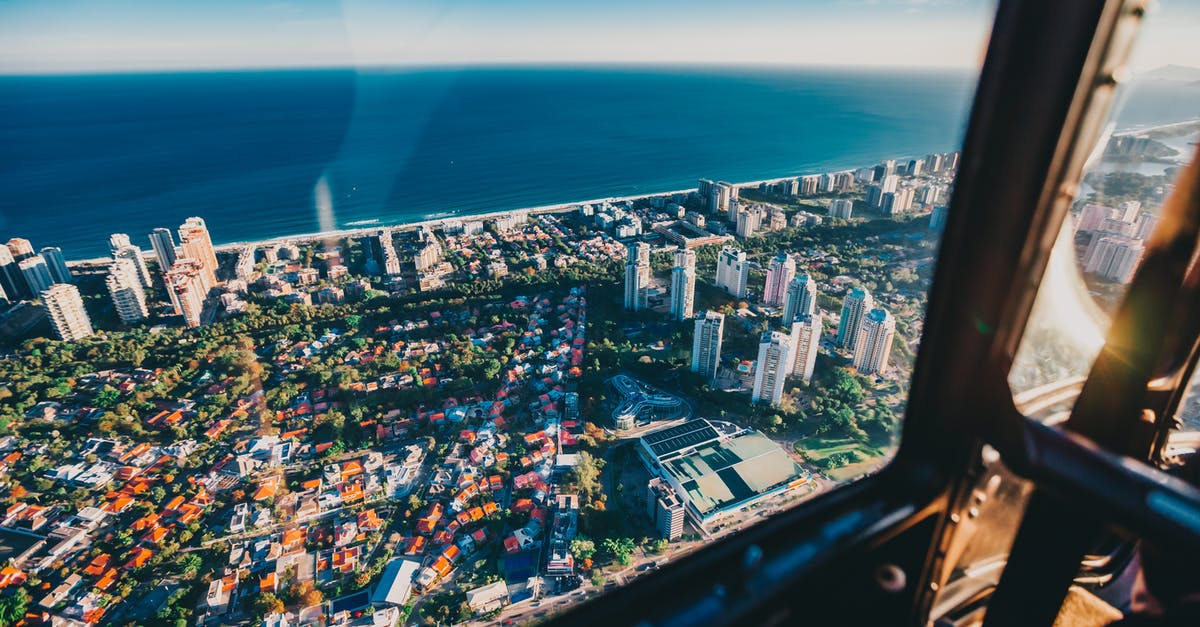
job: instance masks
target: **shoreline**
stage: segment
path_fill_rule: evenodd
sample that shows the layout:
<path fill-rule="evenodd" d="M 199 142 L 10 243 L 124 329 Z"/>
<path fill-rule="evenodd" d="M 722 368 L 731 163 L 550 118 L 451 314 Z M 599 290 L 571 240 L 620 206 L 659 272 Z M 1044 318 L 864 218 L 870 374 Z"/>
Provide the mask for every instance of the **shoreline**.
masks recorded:
<path fill-rule="evenodd" d="M 227 242 L 213 245 L 216 252 L 232 252 L 248 246 L 258 247 L 288 243 L 304 243 L 326 239 L 365 236 L 382 229 L 409 231 L 424 227 L 435 228 L 451 221 L 489 220 L 512 214 L 525 214 L 531 216 L 569 212 L 585 204 L 615 203 L 696 192 L 697 187 L 622 196 L 605 197 L 543 205 L 485 212 L 441 215 L 416 221 L 390 222 L 379 220 L 370 224 L 354 225 L 353 227 L 251 240 Z M 732 183 L 737 188 L 754 187 L 764 183 L 771 183 L 827 173 L 852 172 L 857 168 L 842 168 L 830 170 Z M 93 266 L 111 262 L 111 257 L 68 260 L 68 265 Z M 155 256 L 152 251 L 143 250 L 143 257 L 151 259 Z M 918 157 L 907 156 L 892 158 L 898 162 L 904 159 L 913 159 Z"/>

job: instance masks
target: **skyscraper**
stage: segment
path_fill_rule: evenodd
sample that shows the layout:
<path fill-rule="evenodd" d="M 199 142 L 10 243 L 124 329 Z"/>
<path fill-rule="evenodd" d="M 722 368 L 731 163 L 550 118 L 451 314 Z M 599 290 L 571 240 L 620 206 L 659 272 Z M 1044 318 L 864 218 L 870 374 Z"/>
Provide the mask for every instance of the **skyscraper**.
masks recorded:
<path fill-rule="evenodd" d="M 864 287 L 855 287 L 847 295 L 844 300 L 838 330 L 837 343 L 839 347 L 853 351 L 856 347 L 856 343 L 864 315 L 874 307 L 874 302 L 870 293 Z"/>
<path fill-rule="evenodd" d="M 929 220 L 929 229 L 934 230 L 939 230 L 943 228 L 945 224 L 948 209 L 946 205 L 935 205 L 931 212 Z"/>
<path fill-rule="evenodd" d="M 738 237 L 745 238 L 751 237 L 761 230 L 763 215 L 763 211 L 757 206 L 741 208 L 736 210 L 735 227 L 735 231 Z"/>
<path fill-rule="evenodd" d="M 149 235 L 150 242 L 158 264 L 159 272 L 165 274 L 170 271 L 178 256 L 172 233 L 169 229 L 163 228 L 156 228 Z"/>
<path fill-rule="evenodd" d="M 710 381 L 715 378 L 720 361 L 721 345 L 723 337 L 724 315 L 713 311 L 707 311 L 702 315 L 697 317 L 694 327 L 694 335 L 691 371 L 703 374 Z"/>
<path fill-rule="evenodd" d="M 627 259 L 625 265 L 625 287 L 624 300 L 625 308 L 632 311 L 636 311 L 645 307 L 644 291 L 649 282 L 650 268 L 649 254 L 650 248 L 648 244 L 641 242 L 632 242 L 627 247 Z"/>
<path fill-rule="evenodd" d="M 176 312 L 183 317 L 188 328 L 200 326 L 204 302 L 207 296 L 208 288 L 204 284 L 202 262 L 189 258 L 179 258 L 168 273 L 164 277 L 164 281 Z"/>
<path fill-rule="evenodd" d="M 66 263 L 66 261 L 61 249 L 57 247 L 45 247 L 40 251 L 40 255 L 45 262 L 55 283 L 69 283 L 73 281 L 73 277 Z"/>
<path fill-rule="evenodd" d="M 943 168 L 943 162 L 944 160 L 942 155 L 937 153 L 929 154 L 925 159 L 925 170 L 931 174 L 938 174 Z"/>
<path fill-rule="evenodd" d="M 915 194 L 915 190 L 910 187 L 903 187 L 890 192 L 884 192 L 880 206 L 882 215 L 891 216 L 907 212 L 911 207 Z"/>
<path fill-rule="evenodd" d="M 816 308 L 816 284 L 806 272 L 797 276 L 789 282 L 786 296 L 782 321 L 784 325 L 789 325 L 800 315 L 812 315 Z"/>
<path fill-rule="evenodd" d="M 10 300 L 17 300 L 31 296 L 19 266 L 7 246 L 0 246 L 0 284 Z"/>
<path fill-rule="evenodd" d="M 6 245 L 14 259 L 19 262 L 32 257 L 36 254 L 30 241 L 26 239 L 14 237 L 9 240 Z"/>
<path fill-rule="evenodd" d="M 830 204 L 828 214 L 831 217 L 848 219 L 852 218 L 853 202 L 847 199 L 833 199 Z"/>
<path fill-rule="evenodd" d="M 1094 236 L 1084 256 L 1083 267 L 1086 272 L 1098 274 L 1114 281 L 1126 284 L 1130 281 L 1144 254 L 1144 244 L 1142 240 L 1119 235 L 1111 235 L 1098 232 Z"/>
<path fill-rule="evenodd" d="M 145 290 L 138 275 L 138 270 L 135 262 L 129 259 L 118 257 L 110 264 L 106 284 L 115 309 L 123 322 L 131 324 L 141 321 L 148 317 L 148 312 L 145 295 Z"/>
<path fill-rule="evenodd" d="M 723 289 L 728 293 L 738 298 L 742 298 L 746 296 L 749 268 L 746 253 L 731 246 L 724 246 L 719 254 L 717 262 L 716 279 L 717 286 Z"/>
<path fill-rule="evenodd" d="M 120 259 L 128 260 L 133 264 L 136 276 L 143 287 L 147 288 L 152 287 L 152 279 L 147 267 L 142 251 L 139 247 L 130 243 L 127 235 L 121 234 L 114 234 L 110 239 L 110 246 L 112 250 L 112 256 L 115 260 Z"/>
<path fill-rule="evenodd" d="M 890 352 L 893 341 L 895 325 L 894 319 L 889 312 L 881 308 L 873 308 L 863 318 L 857 343 L 854 350 L 853 363 L 854 368 L 863 374 L 884 373 L 887 369 Z"/>
<path fill-rule="evenodd" d="M 696 255 L 693 250 L 682 248 L 674 252 L 674 266 L 672 272 L 672 278 L 670 299 L 670 313 L 676 320 L 685 320 L 693 317 L 694 294 L 696 275 Z"/>
<path fill-rule="evenodd" d="M 807 382 L 811 380 L 815 367 L 815 362 L 820 344 L 820 339 L 823 328 L 823 318 L 820 313 L 812 314 L 800 313 L 791 324 L 791 339 L 793 350 L 792 374 L 800 377 Z"/>
<path fill-rule="evenodd" d="M 782 305 L 785 300 L 789 285 L 796 274 L 796 264 L 793 258 L 785 253 L 780 252 L 773 258 L 768 267 L 763 295 L 763 302 L 770 305 Z"/>
<path fill-rule="evenodd" d="M 56 336 L 60 339 L 66 341 L 77 341 L 93 334 L 93 329 L 89 318 L 84 307 L 79 291 L 74 285 L 67 283 L 61 283 L 50 286 L 40 293 L 42 301 Z"/>
<path fill-rule="evenodd" d="M 29 289 L 34 294 L 40 294 L 55 283 L 54 279 L 44 259 L 36 255 L 19 262 L 19 267 L 25 282 Z"/>
<path fill-rule="evenodd" d="M 793 366 L 793 349 L 790 334 L 777 331 L 767 331 L 762 334 L 760 341 L 752 397 L 752 402 L 768 402 L 773 405 L 777 405 L 782 397 L 787 376 L 791 373 Z"/>
<path fill-rule="evenodd" d="M 201 271 L 204 276 L 207 289 L 217 285 L 217 261 L 209 232 L 203 219 L 198 217 L 190 217 L 179 227 L 180 248 L 181 256 L 197 259 L 201 262 Z"/>

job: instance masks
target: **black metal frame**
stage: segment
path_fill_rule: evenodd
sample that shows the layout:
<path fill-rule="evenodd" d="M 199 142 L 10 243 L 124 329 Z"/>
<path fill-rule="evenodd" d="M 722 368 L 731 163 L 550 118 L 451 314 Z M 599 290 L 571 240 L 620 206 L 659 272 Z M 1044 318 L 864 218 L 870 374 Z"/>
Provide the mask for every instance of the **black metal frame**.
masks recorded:
<path fill-rule="evenodd" d="M 876 475 L 838 489 L 723 540 L 565 614 L 554 623 L 688 625 L 813 623 L 925 625 L 937 591 L 948 574 L 947 554 L 979 470 L 982 443 L 993 444 L 1013 470 L 1038 486 L 1002 582 L 988 609 L 988 624 L 1049 624 L 1078 566 L 1084 540 L 1063 537 L 1064 515 L 1077 525 L 1075 538 L 1092 536 L 1077 529 L 1115 527 L 1129 534 L 1172 539 L 1180 546 L 1200 550 L 1200 491 L 1147 467 L 1134 468 L 1116 453 L 1149 453 L 1156 436 L 1141 439 L 1138 448 L 1105 450 L 1086 438 L 1025 420 L 1015 408 L 1006 379 L 1049 254 L 1068 207 L 1071 184 L 1105 114 L 1113 60 L 1109 54 L 1124 24 L 1141 16 L 1138 6 L 1117 0 L 1002 0 L 977 92 L 927 313 L 926 332 L 917 360 L 901 445 L 894 461 Z M 1199 308 L 1184 301 L 1151 313 L 1133 303 L 1115 327 L 1122 333 L 1147 317 L 1184 328 L 1178 338 L 1192 338 L 1183 351 L 1161 355 L 1164 337 L 1149 343 L 1135 382 L 1127 385 L 1113 423 L 1077 412 L 1068 426 L 1112 445 L 1102 425 L 1129 428 L 1131 407 L 1145 408 L 1149 380 L 1153 407 L 1162 417 L 1173 411 L 1182 377 L 1195 367 Z M 1150 280 L 1141 272 L 1131 294 L 1161 299 L 1183 276 L 1194 282 L 1187 290 L 1175 285 L 1176 298 L 1196 298 L 1196 267 L 1185 251 L 1187 223 L 1167 242 L 1159 242 L 1147 263 L 1157 273 L 1170 269 L 1170 280 Z M 880 586 L 875 572 L 886 565 L 906 574 L 904 586 Z M 1037 568 L 1041 558 L 1050 558 L 1057 568 Z"/>

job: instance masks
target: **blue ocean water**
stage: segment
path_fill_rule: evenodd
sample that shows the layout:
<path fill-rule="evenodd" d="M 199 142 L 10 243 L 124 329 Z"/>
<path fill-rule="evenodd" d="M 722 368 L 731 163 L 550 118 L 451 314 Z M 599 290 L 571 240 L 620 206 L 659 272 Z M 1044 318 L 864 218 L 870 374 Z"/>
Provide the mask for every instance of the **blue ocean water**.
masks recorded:
<path fill-rule="evenodd" d="M 0 77 L 0 237 L 25 236 L 37 246 L 58 245 L 72 259 L 104 256 L 110 232 L 128 232 L 143 246 L 152 227 L 177 227 L 188 215 L 204 216 L 217 243 L 313 232 L 325 226 L 348 227 L 371 221 L 398 223 L 446 213 L 466 214 L 692 187 L 698 178 L 750 180 L 871 164 L 883 158 L 955 149 L 961 139 L 975 78 L 971 73 L 801 69 L 693 68 L 520 68 L 339 71 L 335 70 L 22 77 Z M 314 187 L 324 178 L 332 197 L 332 217 L 322 224 L 314 205 Z"/>

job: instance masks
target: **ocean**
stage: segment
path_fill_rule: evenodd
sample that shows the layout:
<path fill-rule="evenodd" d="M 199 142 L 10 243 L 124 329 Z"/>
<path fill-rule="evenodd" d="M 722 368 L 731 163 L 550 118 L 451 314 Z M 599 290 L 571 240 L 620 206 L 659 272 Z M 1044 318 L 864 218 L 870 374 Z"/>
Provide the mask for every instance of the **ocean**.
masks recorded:
<path fill-rule="evenodd" d="M 746 181 L 867 165 L 886 158 L 953 150 L 960 144 L 976 77 L 969 72 L 911 72 L 832 69 L 517 67 L 451 69 L 266 71 L 26 77 L 0 77 L 0 238 L 27 237 L 37 247 L 59 245 L 70 260 L 106 256 L 108 233 L 123 231 L 148 250 L 147 232 L 158 226 L 177 227 L 188 215 L 204 217 L 216 243 L 260 239 L 340 228 L 384 224 L 694 187 L 698 178 Z M 316 200 L 319 188 L 327 188 L 329 203 L 320 211 Z"/>

